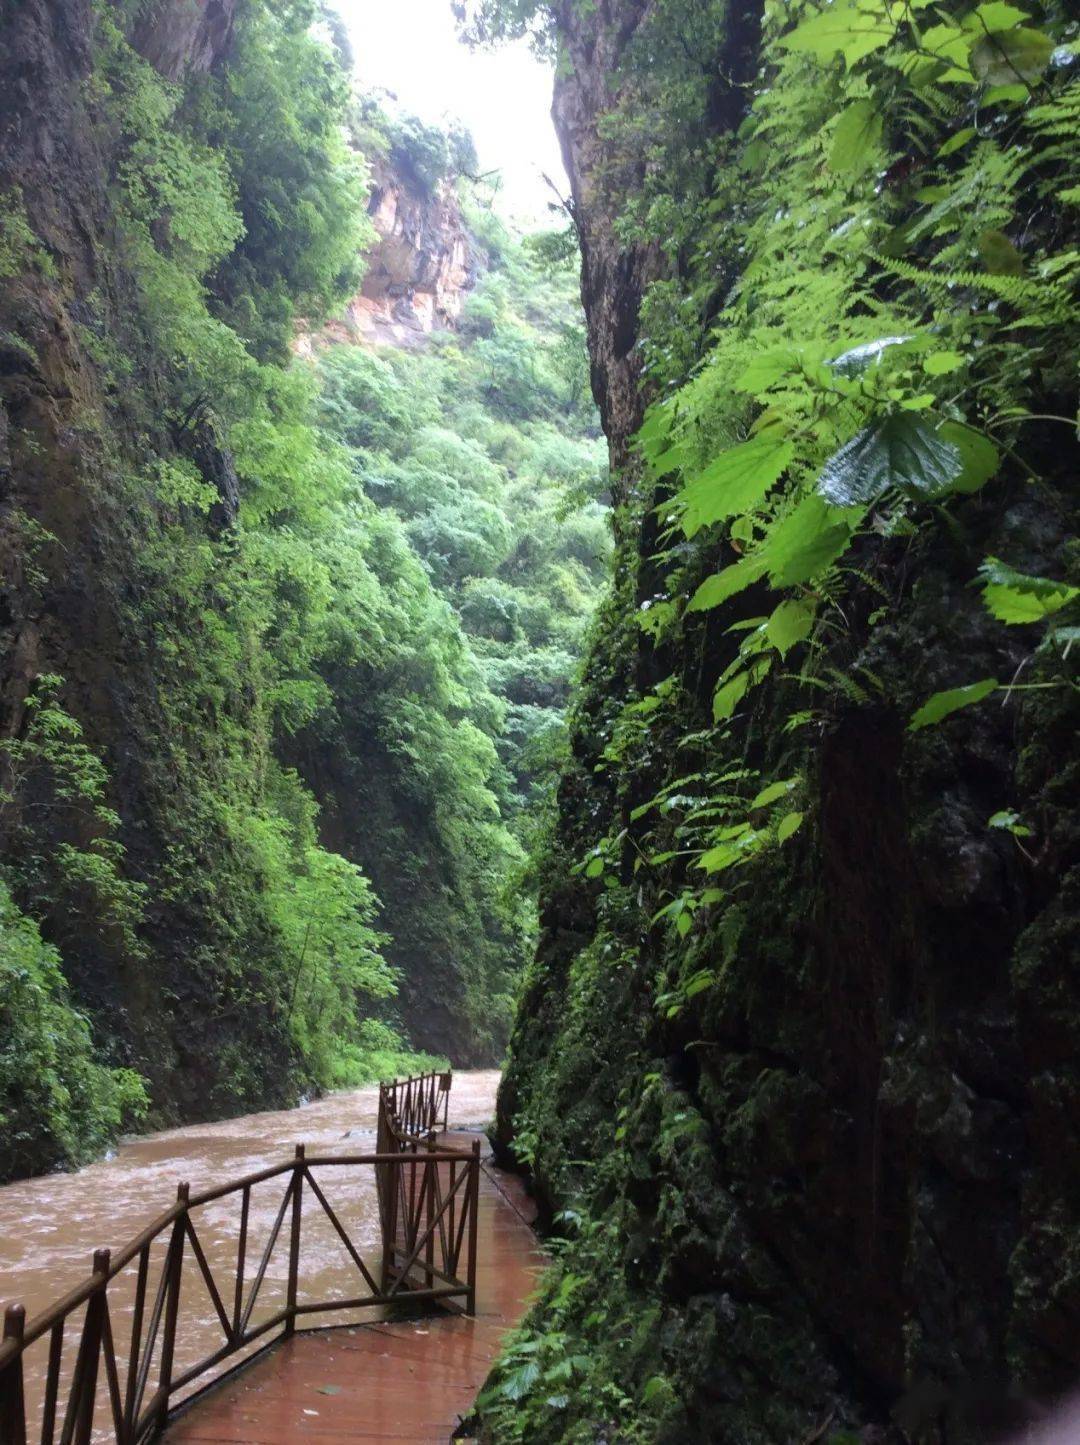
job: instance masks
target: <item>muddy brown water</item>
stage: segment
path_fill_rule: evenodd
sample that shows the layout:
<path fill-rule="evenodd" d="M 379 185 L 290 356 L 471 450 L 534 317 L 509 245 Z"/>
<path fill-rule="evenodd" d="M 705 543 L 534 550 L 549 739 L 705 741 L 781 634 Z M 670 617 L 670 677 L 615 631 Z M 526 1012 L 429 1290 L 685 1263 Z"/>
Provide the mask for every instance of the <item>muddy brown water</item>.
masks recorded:
<path fill-rule="evenodd" d="M 30 1320 L 90 1276 L 94 1249 L 120 1249 L 175 1201 L 178 1182 L 189 1183 L 193 1195 L 292 1158 L 295 1144 L 303 1142 L 309 1156 L 374 1152 L 378 1090 L 375 1086 L 334 1094 L 291 1110 L 250 1115 L 128 1139 L 109 1158 L 74 1173 L 49 1175 L 0 1187 L 0 1304 L 22 1302 Z M 364 1291 L 330 1223 L 308 1189 L 304 1199 L 299 1302 L 350 1298 Z M 379 1259 L 379 1228 L 373 1169 L 360 1166 L 312 1171 L 366 1263 L 374 1269 Z M 200 1207 L 191 1216 L 227 1310 L 231 1310 L 240 1210 L 239 1193 Z M 208 1355 L 224 1341 L 214 1307 L 194 1265 L 185 1267 L 175 1364 L 176 1374 Z M 455 1072 L 448 1116 L 451 1129 L 480 1129 L 493 1117 L 498 1070 Z M 256 1271 L 288 1183 L 288 1174 L 255 1185 L 251 1197 L 246 1265 L 249 1281 Z M 251 1321 L 254 1326 L 283 1307 L 288 1263 L 287 1220 L 268 1265 Z M 118 1353 L 126 1359 L 136 1271 L 134 1263 L 109 1288 L 109 1302 Z M 25 1359 L 28 1407 L 32 1427 L 43 1389 L 48 1347 L 47 1337 L 28 1350 Z M 73 1363 L 83 1311 L 79 1309 L 69 1322 L 64 1345 L 65 1376 Z M 166 1231 L 151 1252 L 149 1311 L 167 1244 Z M 100 1391 L 96 1422 L 103 1426 L 107 1407 Z M 155 1360 L 147 1398 L 158 1380 Z M 356 1319 L 376 1318 L 370 1309 Z"/>

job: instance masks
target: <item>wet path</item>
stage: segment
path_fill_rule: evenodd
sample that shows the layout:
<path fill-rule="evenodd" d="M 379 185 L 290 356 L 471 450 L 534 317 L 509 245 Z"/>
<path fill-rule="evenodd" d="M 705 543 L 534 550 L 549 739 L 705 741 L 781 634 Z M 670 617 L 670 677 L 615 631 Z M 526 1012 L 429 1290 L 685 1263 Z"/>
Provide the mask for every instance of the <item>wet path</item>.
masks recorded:
<path fill-rule="evenodd" d="M 122 1246 L 175 1200 L 177 1182 L 189 1182 L 194 1193 L 292 1157 L 294 1143 L 305 1142 L 310 1156 L 367 1150 L 374 1146 L 378 1090 L 373 1087 L 329 1096 L 302 1108 L 183 1128 L 130 1140 L 112 1158 L 72 1174 L 53 1175 L 0 1188 L 0 1303 L 21 1300 L 31 1318 L 88 1276 L 95 1248 Z M 447 1378 L 447 1406 L 466 1408 L 465 1383 L 481 1377 L 497 1340 L 531 1286 L 536 1241 L 500 1191 L 489 1162 L 482 1175 L 479 1320 L 442 1322 L 454 1327 L 424 1369 L 424 1376 Z M 450 1102 L 450 1129 L 478 1130 L 492 1117 L 498 1071 L 455 1073 Z M 305 1232 L 303 1274 L 315 1297 L 333 1298 L 341 1268 L 341 1252 L 328 1226 Z M 233 1200 L 205 1207 L 204 1237 L 212 1268 L 233 1258 L 236 1234 Z M 291 1434 L 260 1436 L 240 1433 L 175 1438 L 242 1440 L 309 1438 L 331 1403 L 345 1407 L 350 1396 L 345 1388 L 302 1404 Z M 379 1226 L 373 1179 L 348 1198 L 350 1233 L 361 1251 L 378 1248 Z M 308 1350 L 345 1350 L 381 1359 L 364 1326 L 355 1331 L 300 1337 L 288 1349 L 299 1358 Z M 193 1294 L 182 1334 L 193 1361 L 205 1354 L 215 1329 L 210 1302 Z M 280 1184 L 256 1187 L 251 1197 L 251 1235 L 253 1245 L 269 1232 L 280 1200 Z M 278 1250 L 267 1273 L 266 1313 L 279 1306 L 286 1263 Z M 455 1421 L 452 1408 L 446 1434 L 343 1433 L 340 1427 L 325 1439 L 447 1439 Z M 26 1354 L 29 1396 L 38 1395 L 34 1376 L 45 1371 L 45 1342 Z M 429 1339 L 420 1328 L 404 1327 L 412 1349 Z M 128 1312 L 120 1288 L 114 1285 L 115 1307 L 119 1315 Z M 372 1400 L 371 1370 L 364 1365 L 365 1399 Z M 274 1369 L 272 1356 L 251 1373 Z M 512 1260 L 521 1262 L 516 1276 L 509 1266 Z M 178 1350 L 178 1369 L 187 1362 Z M 372 1320 L 371 1311 L 355 1320 Z M 501 1185 L 513 1191 L 515 1180 Z"/>
<path fill-rule="evenodd" d="M 544 1260 L 528 1222 L 532 1208 L 518 1180 L 495 1169 L 487 1157 L 481 1173 L 476 1317 L 430 1317 L 419 1321 L 360 1325 L 296 1336 L 192 1405 L 165 1434 L 165 1445 L 341 1445 L 348 1442 L 437 1445 L 449 1441 L 461 1417 L 468 1412 L 506 1333 L 522 1318 Z M 446 1141 L 453 1147 L 467 1147 L 473 1136 L 451 1132 Z"/>

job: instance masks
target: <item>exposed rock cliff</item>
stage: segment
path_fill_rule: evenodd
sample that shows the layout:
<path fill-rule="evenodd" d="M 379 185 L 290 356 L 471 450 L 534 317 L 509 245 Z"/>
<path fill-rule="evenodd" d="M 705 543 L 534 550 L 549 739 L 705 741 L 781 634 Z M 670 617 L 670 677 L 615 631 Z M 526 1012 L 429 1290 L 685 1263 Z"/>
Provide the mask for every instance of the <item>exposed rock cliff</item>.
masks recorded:
<path fill-rule="evenodd" d="M 188 0 L 184 3 L 169 3 L 144 6 L 133 36 L 134 47 L 162 74 L 172 81 L 190 72 L 207 70 L 229 51 L 238 0 Z"/>
<path fill-rule="evenodd" d="M 412 349 L 423 345 L 434 330 L 453 330 L 475 278 L 477 263 L 475 242 L 468 231 L 452 182 L 442 182 L 433 195 L 409 173 L 382 162 L 375 165 L 369 211 L 378 239 L 368 254 L 361 290 L 346 307 L 342 315 L 326 324 L 316 335 L 301 332 L 296 349 L 300 355 L 310 355 L 316 344 L 338 342 Z"/>

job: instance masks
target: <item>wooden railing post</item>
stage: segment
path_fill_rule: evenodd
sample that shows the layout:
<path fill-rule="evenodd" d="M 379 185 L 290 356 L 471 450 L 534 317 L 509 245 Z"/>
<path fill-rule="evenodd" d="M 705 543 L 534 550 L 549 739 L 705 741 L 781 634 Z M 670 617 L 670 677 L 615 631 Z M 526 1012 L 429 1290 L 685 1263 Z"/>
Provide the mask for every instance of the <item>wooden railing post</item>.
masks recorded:
<path fill-rule="evenodd" d="M 388 1292 L 396 1260 L 396 1243 L 401 1192 L 402 1188 L 402 1174 L 404 1155 L 397 1151 L 395 1146 L 396 1159 L 391 1163 L 377 1167 L 386 1169 L 387 1187 L 387 1208 L 385 1217 L 381 1277 L 381 1288 L 384 1295 Z"/>
<path fill-rule="evenodd" d="M 18 1352 L 0 1374 L 0 1445 L 26 1445 L 26 1431 L 22 1343 L 25 1324 L 25 1308 L 20 1304 L 11 1304 L 4 1312 L 3 1341 L 14 1341 Z"/>
<path fill-rule="evenodd" d="M 435 1203 L 438 1162 L 430 1156 L 427 1161 L 427 1183 L 425 1221 L 427 1240 L 425 1248 L 425 1281 L 427 1289 L 433 1289 L 435 1282 L 433 1268 L 435 1261 Z M 427 1135 L 427 1145 L 429 1156 L 435 1153 L 437 1145 L 436 1135 L 433 1129 Z"/>
<path fill-rule="evenodd" d="M 93 1259 L 93 1276 L 101 1276 L 101 1283 L 88 1300 L 81 1341 L 72 1384 L 72 1401 L 75 1405 L 73 1445 L 91 1445 L 106 1304 L 110 1250 L 103 1249 L 95 1252 Z"/>
<path fill-rule="evenodd" d="M 168 1273 L 166 1288 L 167 1289 L 159 1380 L 160 1401 L 157 1412 L 159 1425 L 164 1423 L 168 1412 L 172 1383 L 172 1374 L 182 1282 L 183 1254 L 186 1235 L 187 1207 L 190 1194 L 190 1184 L 180 1183 L 177 1190 L 177 1202 L 184 1207 L 173 1224 L 165 1267 Z"/>
<path fill-rule="evenodd" d="M 303 1143 L 295 1145 L 295 1159 L 292 1184 L 293 1189 L 287 1294 L 286 1302 L 288 1313 L 285 1325 L 284 1336 L 289 1339 L 295 1332 L 295 1327 L 302 1220 L 302 1188 L 305 1165 L 305 1147 Z"/>
<path fill-rule="evenodd" d="M 469 1222 L 469 1255 L 467 1281 L 466 1311 L 470 1314 L 476 1314 L 476 1288 L 477 1264 L 480 1155 L 481 1145 L 478 1139 L 472 1142 L 472 1156 L 470 1161 L 469 1198 L 470 1217 Z"/>
<path fill-rule="evenodd" d="M 133 1434 L 135 1424 L 142 1332 L 149 1267 L 150 1245 L 146 1243 L 140 1251 L 131 1331 L 124 1413 L 125 1426 L 129 1436 Z"/>

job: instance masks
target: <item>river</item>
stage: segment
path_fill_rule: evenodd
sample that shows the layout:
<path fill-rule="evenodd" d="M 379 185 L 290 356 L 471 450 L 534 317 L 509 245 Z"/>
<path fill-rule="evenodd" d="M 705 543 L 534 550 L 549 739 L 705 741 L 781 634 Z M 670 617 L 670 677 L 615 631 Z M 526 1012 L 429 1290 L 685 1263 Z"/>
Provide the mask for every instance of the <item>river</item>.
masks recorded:
<path fill-rule="evenodd" d="M 378 1090 L 374 1087 L 336 1093 L 291 1110 L 253 1114 L 214 1123 L 193 1125 L 128 1139 L 110 1157 L 73 1173 L 53 1174 L 0 1187 L 0 1302 L 23 1302 L 29 1320 L 89 1276 L 95 1249 L 122 1247 L 175 1201 L 178 1182 L 189 1183 L 193 1194 L 291 1158 L 296 1144 L 303 1143 L 309 1156 L 374 1150 Z M 348 1298 L 357 1291 L 333 1228 L 315 1205 L 310 1227 L 306 1197 L 301 1276 L 309 1298 Z M 319 1179 L 360 1253 L 379 1252 L 379 1228 L 372 1170 L 342 1179 Z M 450 1128 L 482 1128 L 493 1117 L 498 1070 L 455 1072 L 450 1099 Z M 200 1208 L 197 1227 L 212 1270 L 225 1276 L 234 1266 L 239 1204 L 235 1195 Z M 218 1326 L 210 1299 L 200 1284 L 185 1293 L 176 1362 L 178 1371 L 205 1354 Z M 248 1260 L 257 1262 L 274 1223 L 286 1181 L 277 1178 L 256 1186 L 251 1195 Z M 281 1307 L 288 1256 L 278 1241 L 252 1323 Z M 27 1390 L 31 1400 L 40 1395 L 46 1356 L 44 1341 L 27 1352 Z M 114 1335 L 126 1340 L 130 1304 L 115 1286 L 110 1291 Z M 164 1243 L 152 1258 L 151 1279 L 156 1278 Z"/>

